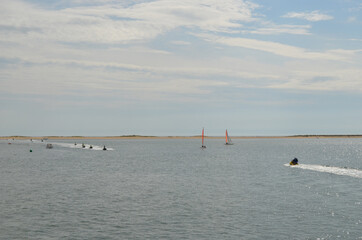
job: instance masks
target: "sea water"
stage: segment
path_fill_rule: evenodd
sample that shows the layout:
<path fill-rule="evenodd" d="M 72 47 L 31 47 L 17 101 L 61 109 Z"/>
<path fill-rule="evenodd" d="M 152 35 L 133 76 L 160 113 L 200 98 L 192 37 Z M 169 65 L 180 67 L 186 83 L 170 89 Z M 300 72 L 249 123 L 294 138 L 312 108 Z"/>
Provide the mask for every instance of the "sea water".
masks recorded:
<path fill-rule="evenodd" d="M 362 138 L 327 138 L 311 139 L 233 139 L 234 145 L 226 146 L 222 140 L 206 140 L 206 149 L 200 149 L 201 141 L 196 139 L 85 140 L 86 148 L 82 148 L 80 142 L 75 146 L 73 141 L 37 141 L 21 140 L 0 141 L 0 239 L 286 239 L 362 239 Z M 287 163 L 295 157 L 299 159 L 300 165 L 291 167 Z M 46 149 L 46 143 L 53 143 L 53 149 Z M 101 151 L 105 144 L 109 151 Z"/>

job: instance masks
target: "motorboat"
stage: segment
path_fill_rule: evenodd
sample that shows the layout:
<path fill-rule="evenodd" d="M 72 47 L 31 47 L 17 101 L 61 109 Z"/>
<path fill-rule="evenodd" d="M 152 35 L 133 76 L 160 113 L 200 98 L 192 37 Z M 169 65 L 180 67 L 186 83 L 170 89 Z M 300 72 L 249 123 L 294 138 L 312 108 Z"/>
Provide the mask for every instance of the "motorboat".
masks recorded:
<path fill-rule="evenodd" d="M 299 159 L 295 158 L 290 162 L 290 165 L 298 165 L 298 160 Z"/>

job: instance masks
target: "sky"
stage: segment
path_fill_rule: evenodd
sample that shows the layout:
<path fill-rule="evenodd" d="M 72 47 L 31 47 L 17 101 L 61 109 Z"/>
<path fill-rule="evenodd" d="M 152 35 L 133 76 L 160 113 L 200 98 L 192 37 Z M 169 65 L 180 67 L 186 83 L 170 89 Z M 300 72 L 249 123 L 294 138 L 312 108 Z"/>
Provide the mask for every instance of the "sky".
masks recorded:
<path fill-rule="evenodd" d="M 0 136 L 24 135 L 29 136 L 117 136 L 126 135 L 185 136 L 200 135 L 204 126 L 206 135 L 222 136 L 227 128 L 230 136 L 261 136 L 311 134 L 362 134 L 362 2 L 358 0 L 188 0 L 117 0 L 0 0 Z"/>

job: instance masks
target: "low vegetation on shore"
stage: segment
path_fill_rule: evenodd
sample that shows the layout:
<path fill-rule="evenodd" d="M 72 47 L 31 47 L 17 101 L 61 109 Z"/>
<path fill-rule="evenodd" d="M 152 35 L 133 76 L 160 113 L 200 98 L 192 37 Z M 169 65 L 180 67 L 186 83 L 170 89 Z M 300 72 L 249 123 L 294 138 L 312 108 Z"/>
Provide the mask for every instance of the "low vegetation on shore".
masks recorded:
<path fill-rule="evenodd" d="M 33 140 L 50 139 L 54 140 L 61 139 L 193 139 L 202 137 L 198 135 L 192 136 L 154 136 L 132 135 L 123 135 L 121 136 L 0 136 L 0 139 L 11 139 L 18 140 L 35 139 Z M 232 136 L 233 139 L 239 139 L 262 138 L 362 138 L 362 135 L 357 134 L 355 135 L 303 135 L 281 136 Z M 206 138 L 213 139 L 218 139 L 225 138 L 222 136 L 205 136 Z"/>

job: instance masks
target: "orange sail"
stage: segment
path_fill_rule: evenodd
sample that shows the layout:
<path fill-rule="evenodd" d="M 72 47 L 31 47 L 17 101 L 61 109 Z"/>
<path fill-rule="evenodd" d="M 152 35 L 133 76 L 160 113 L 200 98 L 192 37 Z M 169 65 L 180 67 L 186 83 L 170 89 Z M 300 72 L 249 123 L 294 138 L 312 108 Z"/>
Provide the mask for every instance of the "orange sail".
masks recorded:
<path fill-rule="evenodd" d="M 202 146 L 204 146 L 204 127 L 202 130 Z"/>
<path fill-rule="evenodd" d="M 225 145 L 233 145 L 233 144 L 230 137 L 229 138 L 228 133 L 226 129 L 225 138 L 225 142 L 226 140 Z"/>

